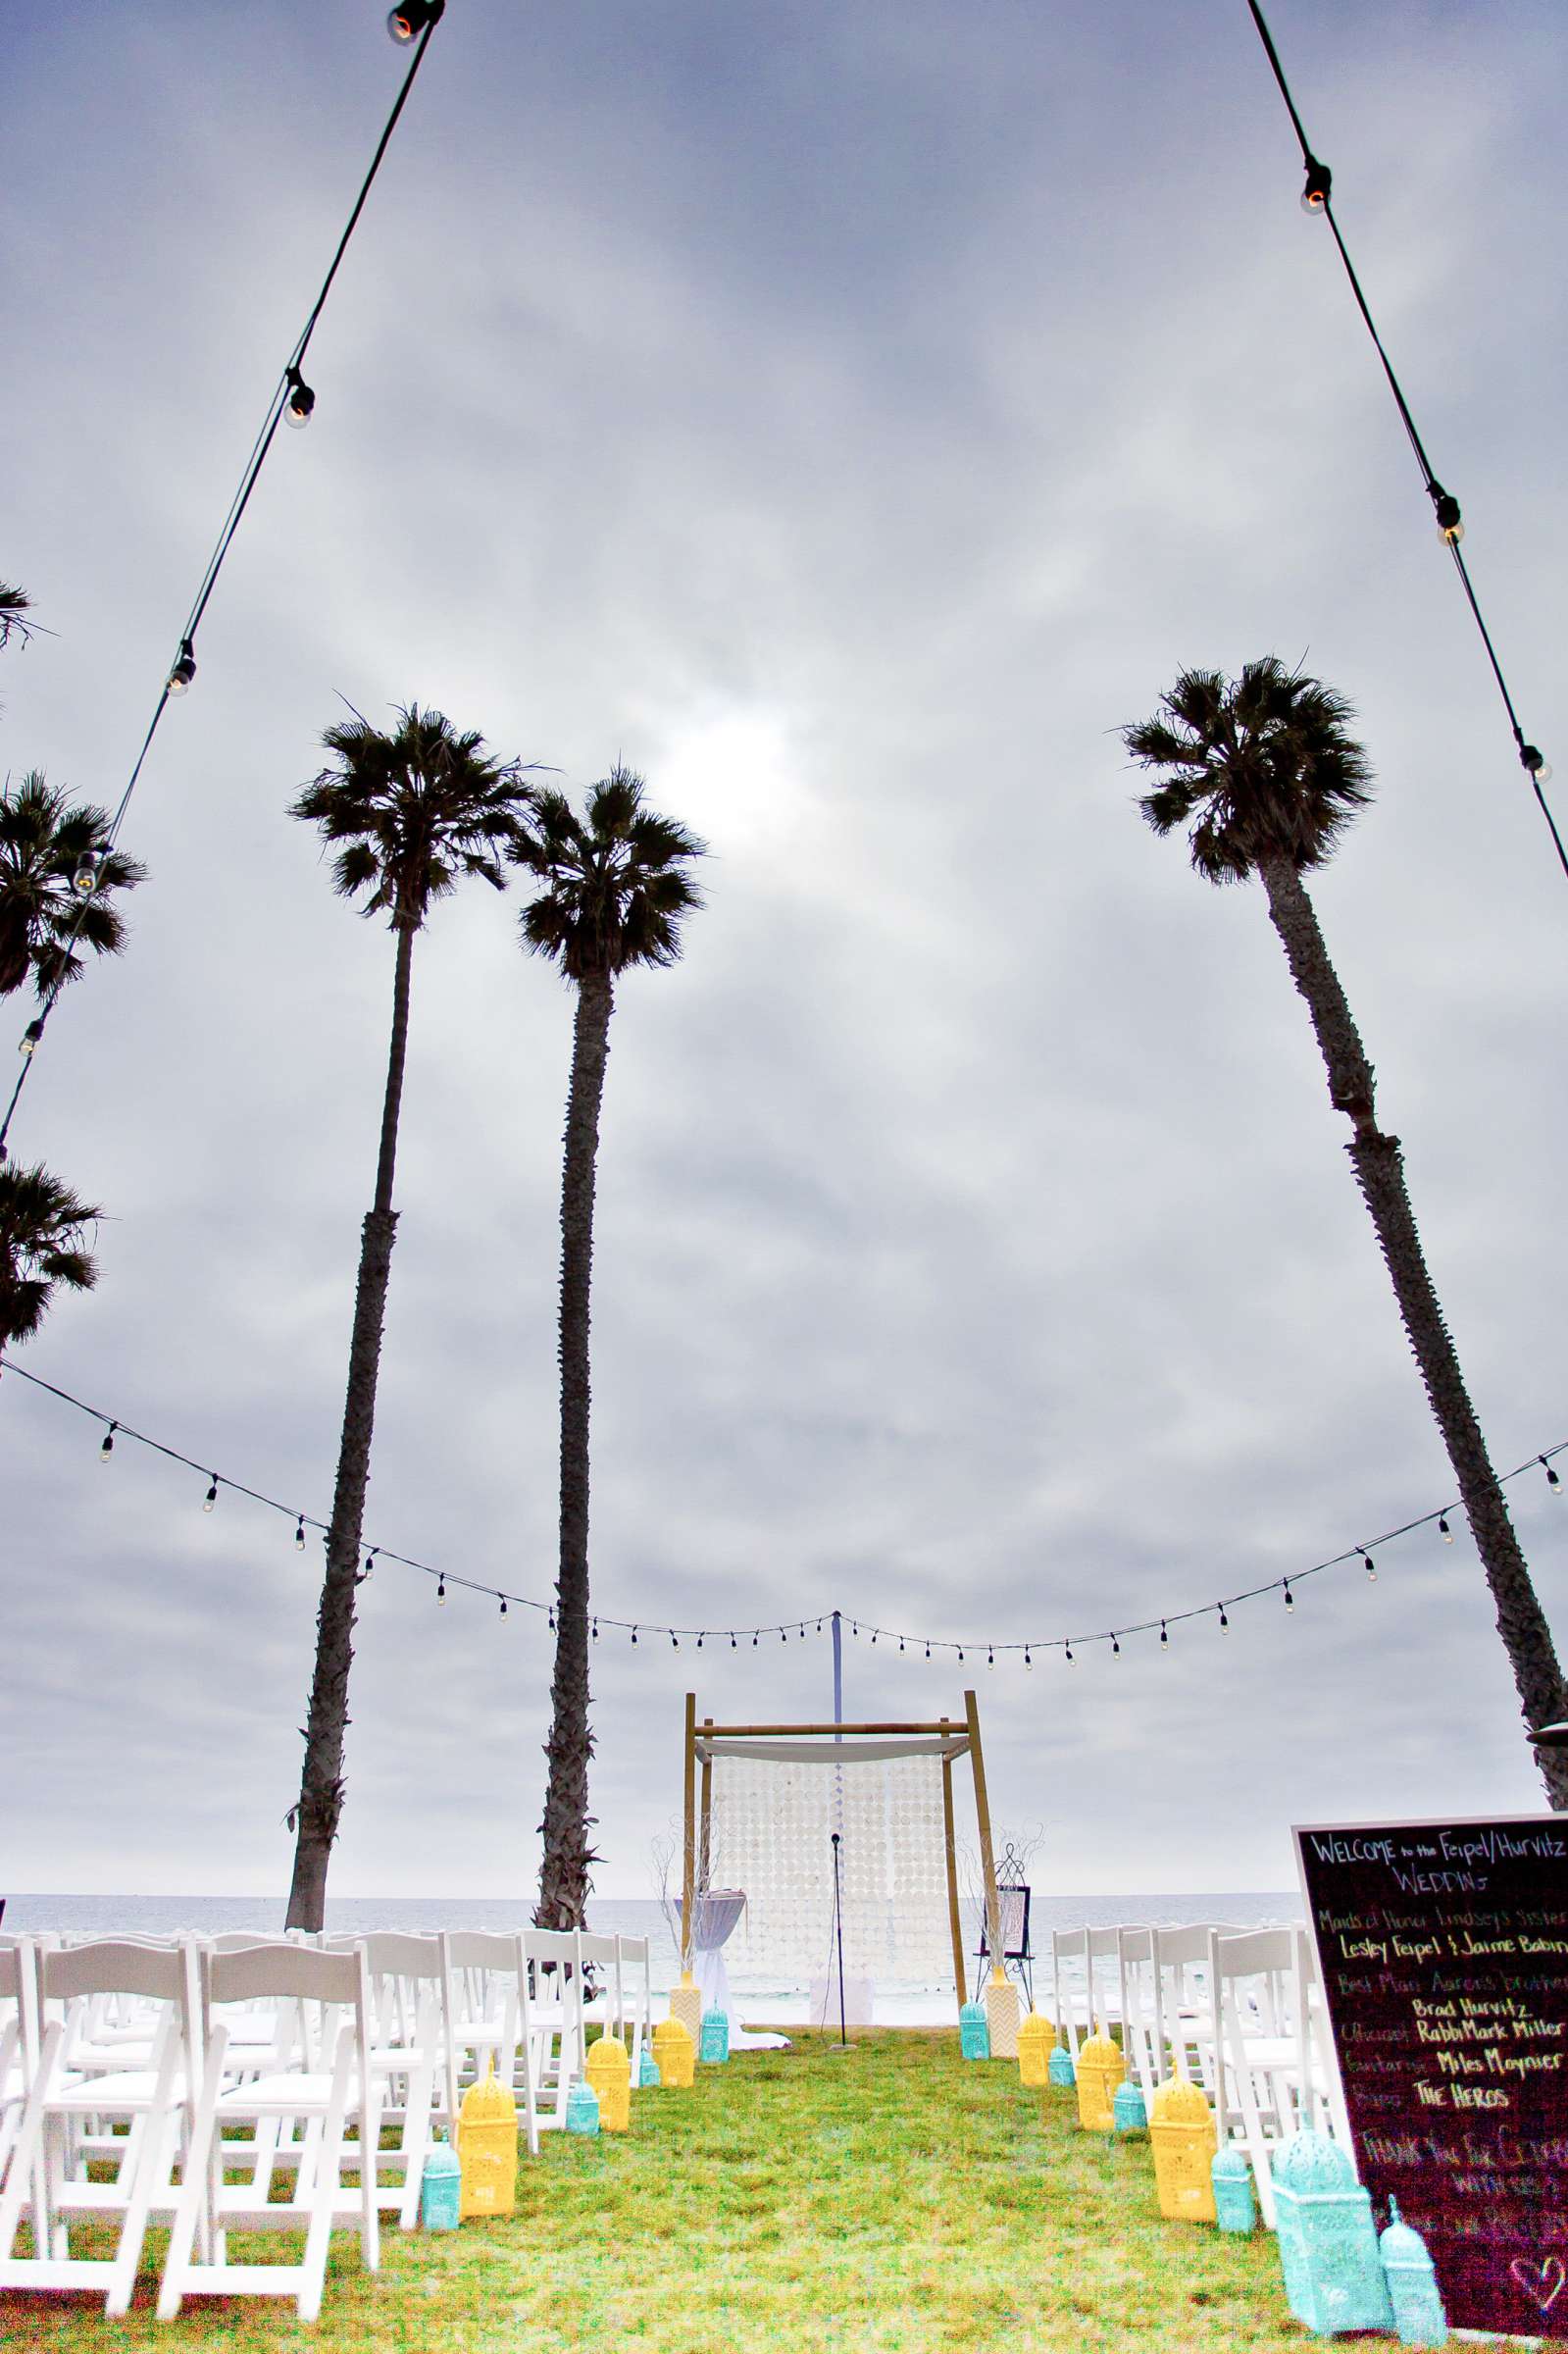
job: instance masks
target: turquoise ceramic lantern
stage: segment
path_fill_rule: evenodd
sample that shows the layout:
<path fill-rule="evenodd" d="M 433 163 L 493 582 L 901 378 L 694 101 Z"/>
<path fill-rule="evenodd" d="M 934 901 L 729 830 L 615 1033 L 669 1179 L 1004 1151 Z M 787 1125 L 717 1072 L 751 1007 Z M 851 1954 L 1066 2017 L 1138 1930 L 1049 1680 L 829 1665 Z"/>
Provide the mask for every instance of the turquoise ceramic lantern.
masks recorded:
<path fill-rule="evenodd" d="M 1058 2089 L 1072 2089 L 1076 2082 L 1076 2072 L 1071 2052 L 1064 2046 L 1059 2046 L 1052 2052 L 1047 2073 L 1050 2085 Z"/>
<path fill-rule="evenodd" d="M 661 2074 L 649 2045 L 644 2043 L 641 2052 L 636 2081 L 639 2088 L 659 2087 L 662 2081 Z"/>
<path fill-rule="evenodd" d="M 1135 2078 L 1125 2078 L 1116 2090 L 1113 2103 L 1113 2127 L 1117 2136 L 1129 2138 L 1145 2134 L 1147 2129 L 1147 2116 L 1142 2090 Z"/>
<path fill-rule="evenodd" d="M 1401 2344 L 1423 2347 L 1442 2347 L 1448 2343 L 1448 2325 L 1432 2261 L 1422 2236 L 1401 2220 L 1395 2199 L 1390 2198 L 1391 2223 L 1380 2235 L 1380 2254 L 1393 2311 L 1394 2323 Z"/>
<path fill-rule="evenodd" d="M 977 2001 L 963 2004 L 960 2013 L 961 2055 L 965 2060 L 989 2060 L 990 2044 L 988 2021 L 985 2007 Z"/>
<path fill-rule="evenodd" d="M 1255 2226 L 1256 2211 L 1249 2165 L 1243 2152 L 1234 2144 L 1215 2152 L 1211 2165 L 1217 2225 L 1222 2231 L 1250 2235 Z"/>
<path fill-rule="evenodd" d="M 600 2128 L 599 2106 L 597 2095 L 586 2081 L 580 2078 L 572 2084 L 568 2097 L 565 2122 L 566 2131 L 588 2136 L 597 2135 Z"/>
<path fill-rule="evenodd" d="M 458 2227 L 460 2216 L 461 2168 L 457 2153 L 445 2142 L 434 2142 L 426 2152 L 421 2178 L 421 2210 L 424 2226 L 431 2230 L 452 2230 Z"/>
<path fill-rule="evenodd" d="M 702 2063 L 726 2063 L 730 2055 L 730 2026 L 727 2013 L 713 2008 L 702 2015 L 698 2057 Z"/>
<path fill-rule="evenodd" d="M 1367 2191 L 1356 2182 L 1348 2155 L 1328 2137 L 1311 2131 L 1295 2134 L 1277 2154 L 1273 2171 L 1278 2241 L 1289 2304 L 1294 2317 L 1317 2334 L 1361 2330 L 1392 2330 L 1393 2316 Z"/>

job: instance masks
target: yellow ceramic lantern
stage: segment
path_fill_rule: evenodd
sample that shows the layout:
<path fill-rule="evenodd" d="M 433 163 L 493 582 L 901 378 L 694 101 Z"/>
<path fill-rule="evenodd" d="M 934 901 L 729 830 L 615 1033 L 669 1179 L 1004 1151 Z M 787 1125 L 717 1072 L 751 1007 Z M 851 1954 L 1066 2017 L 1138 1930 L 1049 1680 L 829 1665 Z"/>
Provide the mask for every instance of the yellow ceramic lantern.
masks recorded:
<path fill-rule="evenodd" d="M 692 2037 L 680 2019 L 673 2016 L 655 2024 L 652 2039 L 654 2057 L 664 2087 L 688 2088 L 694 2083 L 695 2064 L 695 2046 Z"/>
<path fill-rule="evenodd" d="M 701 1991 L 687 1970 L 670 1995 L 670 2017 L 680 2021 L 690 2037 L 694 2050 L 700 2041 L 701 2021 L 703 2002 Z"/>
<path fill-rule="evenodd" d="M 484 2078 L 470 2086 L 461 2103 L 457 2133 L 461 2172 L 460 2217 L 498 2216 L 514 2212 L 518 2151 L 517 2106 L 511 2090 L 497 2080 L 492 2065 Z"/>
<path fill-rule="evenodd" d="M 1050 2055 L 1056 2044 L 1056 2028 L 1046 2017 L 1036 2010 L 1023 2021 L 1017 2031 L 1017 2053 L 1022 2084 L 1035 2089 L 1047 2086 Z"/>
<path fill-rule="evenodd" d="M 618 2036 L 605 2033 L 588 2049 L 584 2072 L 588 2083 L 598 2098 L 600 2127 L 606 2131 L 625 2131 L 630 2127 L 631 2106 L 631 2078 L 630 2060 L 625 2046 Z"/>
<path fill-rule="evenodd" d="M 1217 2220 L 1211 2168 L 1216 2148 L 1216 2129 L 1208 2102 L 1199 2086 L 1187 2079 L 1173 2079 L 1156 2089 L 1149 2121 L 1160 2213 L 1167 2219 L 1212 2224 Z"/>
<path fill-rule="evenodd" d="M 985 2001 L 989 2036 L 990 2058 L 995 2059 L 1014 2059 L 1018 2052 L 1019 2013 L 1018 1989 L 998 1965 L 986 1990 Z"/>
<path fill-rule="evenodd" d="M 1084 2041 L 1077 2058 L 1077 2084 L 1080 2125 L 1085 2129 L 1109 2132 L 1114 2129 L 1114 2095 L 1126 2073 L 1124 2056 L 1119 2046 L 1106 2035 L 1096 2033 Z"/>

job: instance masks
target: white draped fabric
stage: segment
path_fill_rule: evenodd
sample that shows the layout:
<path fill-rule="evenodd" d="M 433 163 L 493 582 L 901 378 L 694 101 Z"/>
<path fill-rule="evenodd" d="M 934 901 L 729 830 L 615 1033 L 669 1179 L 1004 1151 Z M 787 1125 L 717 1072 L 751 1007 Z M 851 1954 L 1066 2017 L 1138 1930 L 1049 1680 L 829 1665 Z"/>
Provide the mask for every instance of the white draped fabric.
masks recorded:
<path fill-rule="evenodd" d="M 953 1745 L 936 1738 L 851 1746 L 816 1740 L 759 1743 L 712 1742 L 715 1868 L 747 1892 L 746 1912 L 732 1946 L 737 1973 L 748 1986 L 778 1990 L 809 1981 L 828 1968 L 832 1946 L 834 1882 L 832 1833 L 839 1830 L 845 1971 L 881 1982 L 938 1986 L 951 1980 L 940 1759 Z"/>

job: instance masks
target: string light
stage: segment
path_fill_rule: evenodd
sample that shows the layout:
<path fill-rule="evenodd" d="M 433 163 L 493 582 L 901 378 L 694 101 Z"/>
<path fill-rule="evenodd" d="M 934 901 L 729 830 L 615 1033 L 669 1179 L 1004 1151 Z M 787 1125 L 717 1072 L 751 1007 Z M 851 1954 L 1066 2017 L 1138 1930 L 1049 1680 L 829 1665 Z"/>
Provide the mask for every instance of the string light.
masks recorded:
<path fill-rule="evenodd" d="M 1568 852 L 1542 789 L 1551 773 L 1536 747 L 1526 742 L 1519 717 L 1460 547 L 1465 533 L 1458 503 L 1437 480 L 1403 391 L 1394 371 L 1332 207 L 1332 172 L 1314 155 L 1259 1 L 1248 0 L 1249 10 L 1296 137 L 1305 168 L 1302 210 L 1326 217 L 1358 310 L 1373 343 L 1437 517 L 1439 535 L 1447 547 L 1504 706 L 1517 753 L 1527 773 L 1564 874 L 1568 877 Z"/>
<path fill-rule="evenodd" d="M 285 423 L 294 430 L 303 430 L 310 422 L 316 403 L 316 393 L 304 381 L 297 367 L 290 365 L 285 372 L 285 381 L 289 388 L 284 408 Z"/>
<path fill-rule="evenodd" d="M 438 1579 L 435 1601 L 444 1607 L 447 1599 L 445 1579 L 443 1572 Z"/>
<path fill-rule="evenodd" d="M 401 84 L 318 293 L 277 384 L 187 616 L 177 657 L 164 681 L 139 750 L 101 845 L 103 854 L 113 849 L 169 701 L 186 692 L 196 674 L 194 640 L 282 418 L 303 425 L 314 406 L 314 397 L 299 372 L 430 42 L 421 39 Z M 389 23 L 392 37 L 402 47 L 432 28 L 443 13 L 444 0 L 412 0 L 392 13 L 406 31 Z M 10 1127 L 31 1067 L 32 1051 L 43 1036 L 43 1019 L 24 1049 L 26 1057 L 0 1121 L 0 1161 L 5 1157 Z M 51 985 L 42 1013 L 46 1020 L 68 977 L 63 971 Z M 70 947 L 79 935 L 86 905 L 84 900 L 66 946 Z"/>
<path fill-rule="evenodd" d="M 504 1618 L 508 1613 L 508 1604 L 507 1599 L 504 1594 L 499 1597 L 499 1615 Z"/>
<path fill-rule="evenodd" d="M 992 1648 L 988 1644 L 987 1649 L 987 1658 L 986 1663 L 988 1667 L 994 1667 L 994 1653 Z"/>
<path fill-rule="evenodd" d="M 1076 1663 L 1070 1638 L 1065 1641 L 1065 1663 Z"/>
<path fill-rule="evenodd" d="M 424 31 L 438 22 L 444 10 L 445 0 L 403 0 L 403 4 L 393 8 L 386 19 L 388 32 L 395 45 L 402 47 L 409 45 Z"/>
<path fill-rule="evenodd" d="M 103 1430 L 98 1458 L 106 1462 L 114 1453 L 117 1433 L 198 1475 L 205 1481 L 204 1508 L 210 1510 L 220 1486 L 293 1521 L 295 1550 L 304 1551 L 307 1515 L 295 1507 L 202 1464 L 199 1460 L 95 1407 L 0 1353 L 0 1367 L 88 1417 Z M 1445 1543 L 1454 1541 L 1447 1506 L 1411 1518 L 1371 1541 L 1231 1598 L 1239 1603 L 1284 1590 L 1288 1609 L 1294 1609 L 1294 1586 L 1304 1579 L 1354 1561 L 1362 1565 L 1370 1582 L 1379 1576 L 1370 1547 L 1435 1525 Z M 1227 1605 L 1218 1603 L 1150 1619 L 1133 1627 L 1081 1637 L 1080 1641 L 1109 1641 L 1113 1657 L 1121 1656 L 1120 1633 L 1151 1631 L 1157 1624 L 1161 1649 L 1170 1649 L 1170 1625 L 1215 1611 L 1223 1632 L 1230 1629 Z M 1568 1438 L 1499 1475 L 1492 1484 L 1498 1488 L 1540 1468 L 1556 1496 L 1565 1493 L 1551 1458 L 1568 1451 Z M 438 1581 L 438 1600 L 445 1600 L 446 1572 L 432 1564 L 374 1545 L 367 1553 L 361 1577 L 368 1580 L 379 1556 Z M 867 1626 L 874 1640 L 885 1630 L 903 1653 L 915 1646 L 929 1662 L 937 1648 L 953 1652 L 960 1663 L 967 1657 L 964 1644 Z M 553 1604 L 513 1593 L 498 1598 L 544 1614 L 551 1632 L 558 1631 Z M 454 1575 L 455 1584 L 478 1593 L 498 1597 L 499 1590 Z M 1003 1645 L 1002 1649 L 1022 1650 L 1026 1667 L 1033 1665 L 1033 1640 Z M 984 1639 L 988 1666 L 995 1663 L 995 1640 L 980 1638 L 968 1646 L 978 1650 Z M 678 1630 L 660 1626 L 650 1631 L 670 1633 L 674 1647 L 679 1649 Z M 641 1621 L 631 1624 L 632 1644 L 638 1645 Z M 593 1640 L 598 1641 L 601 1626 L 595 1614 L 590 1622 Z M 695 1634 L 697 1648 L 703 1648 L 707 1630 L 686 1630 Z M 729 1630 L 732 1651 L 737 1649 L 737 1630 Z M 626 1628 L 627 1621 L 608 1619 L 611 1628 Z M 311 1523 L 321 1528 L 325 1544 L 329 1532 L 324 1523 Z M 778 1631 L 787 1641 L 787 1623 L 780 1623 Z M 796 1630 L 803 1640 L 807 1622 L 799 1621 Z M 758 1648 L 759 1630 L 752 1630 L 752 1648 Z"/>
<path fill-rule="evenodd" d="M 636 1647 L 638 1640 L 637 1626 L 633 1626 L 631 1639 L 632 1647 Z"/>
<path fill-rule="evenodd" d="M 680 1650 L 680 1645 L 679 1638 L 673 1629 L 670 1629 L 671 1635 L 672 1648 L 676 1650 Z"/>
<path fill-rule="evenodd" d="M 368 1582 L 373 1576 L 377 1553 L 377 1549 L 372 1549 L 367 1555 L 361 1574 L 361 1582 Z"/>
<path fill-rule="evenodd" d="M 30 1059 L 43 1036 L 44 1024 L 41 1017 L 34 1017 L 26 1026 L 21 1042 L 19 1050 L 25 1059 Z"/>
<path fill-rule="evenodd" d="M 96 889 L 99 875 L 99 852 L 95 849 L 89 848 L 82 853 L 72 879 L 75 892 L 83 898 L 90 897 Z"/>

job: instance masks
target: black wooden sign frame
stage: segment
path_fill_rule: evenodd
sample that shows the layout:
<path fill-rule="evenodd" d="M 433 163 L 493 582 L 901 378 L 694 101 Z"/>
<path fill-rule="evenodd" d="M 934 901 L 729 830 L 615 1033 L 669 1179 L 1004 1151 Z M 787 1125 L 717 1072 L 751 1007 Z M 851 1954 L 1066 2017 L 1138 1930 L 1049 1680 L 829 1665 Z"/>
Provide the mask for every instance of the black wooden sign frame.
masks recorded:
<path fill-rule="evenodd" d="M 1452 2328 L 1568 2339 L 1568 1816 L 1545 1815 L 1294 1828 L 1297 1861 L 1359 2172 L 1383 2223 L 1391 2196 L 1428 2244 Z"/>

